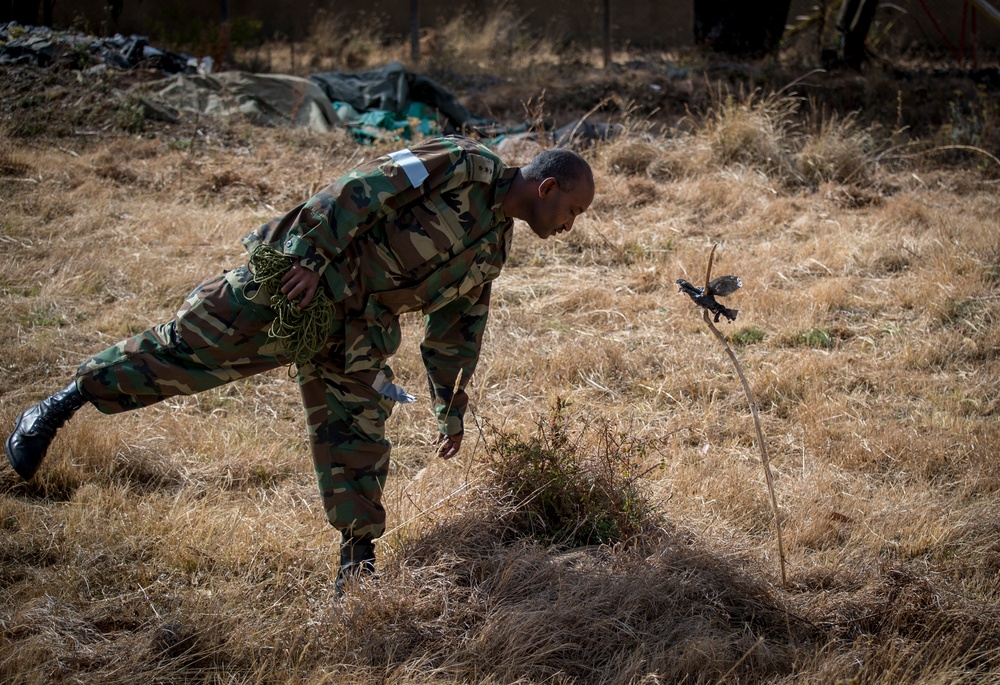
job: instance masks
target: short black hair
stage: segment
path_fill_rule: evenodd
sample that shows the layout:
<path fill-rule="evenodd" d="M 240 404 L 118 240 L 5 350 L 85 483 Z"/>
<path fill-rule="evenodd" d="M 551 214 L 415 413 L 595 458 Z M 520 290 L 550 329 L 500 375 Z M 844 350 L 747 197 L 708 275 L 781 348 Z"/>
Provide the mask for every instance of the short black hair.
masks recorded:
<path fill-rule="evenodd" d="M 550 177 L 555 178 L 563 192 L 571 192 L 579 182 L 593 181 L 593 173 L 588 163 L 578 153 L 565 149 L 557 148 L 543 151 L 537 155 L 525 166 L 521 168 L 522 175 L 526 180 L 540 181 Z"/>

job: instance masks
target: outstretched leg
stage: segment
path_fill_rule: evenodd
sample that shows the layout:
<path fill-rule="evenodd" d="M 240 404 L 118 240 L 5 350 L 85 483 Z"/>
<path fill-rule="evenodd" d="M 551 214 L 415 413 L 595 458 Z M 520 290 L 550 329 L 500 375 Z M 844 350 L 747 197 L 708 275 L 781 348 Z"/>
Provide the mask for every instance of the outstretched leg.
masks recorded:
<path fill-rule="evenodd" d="M 81 365 L 78 370 L 78 385 L 85 398 L 104 413 L 114 413 L 149 406 L 172 396 L 196 394 L 285 364 L 289 361 L 281 357 L 276 343 L 268 338 L 267 331 L 274 316 L 265 293 L 256 289 L 249 270 L 244 266 L 203 282 L 187 298 L 174 320 L 154 327 L 107 349 Z"/>
<path fill-rule="evenodd" d="M 252 277 L 245 266 L 205 281 L 190 294 L 174 320 L 154 327 L 107 349 L 81 365 L 76 378 L 68 387 L 22 413 L 6 443 L 7 456 L 15 472 L 29 480 L 40 466 L 57 431 L 83 404 L 89 402 L 105 413 L 115 413 L 147 406 L 172 396 L 193 394 L 288 363 L 266 332 L 273 317 L 266 294 L 246 285 Z"/>

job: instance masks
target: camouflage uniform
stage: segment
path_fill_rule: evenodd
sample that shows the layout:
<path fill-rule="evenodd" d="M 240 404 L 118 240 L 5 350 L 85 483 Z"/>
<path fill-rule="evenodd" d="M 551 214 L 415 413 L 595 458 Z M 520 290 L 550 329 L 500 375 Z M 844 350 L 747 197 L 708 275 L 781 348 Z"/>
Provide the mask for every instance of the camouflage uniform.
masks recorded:
<path fill-rule="evenodd" d="M 390 449 L 383 427 L 396 401 L 380 392 L 393 375 L 386 361 L 398 348 L 401 336 L 399 315 L 421 310 L 426 326 L 421 348 L 440 433 L 461 434 L 468 398 L 461 386 L 454 392 L 460 374 L 463 387 L 475 369 L 488 312 L 492 280 L 498 276 L 509 251 L 512 221 L 502 213 L 501 203 L 516 172 L 485 147 L 463 138 L 434 139 L 378 159 L 353 171 L 283 217 L 266 224 L 242 239 L 249 253 L 263 244 L 300 259 L 302 265 L 318 273 L 333 302 L 334 322 L 323 350 L 297 369 L 318 482 L 329 521 L 346 535 L 378 537 L 384 531 L 385 515 L 381 502 Z M 285 347 L 267 332 L 274 315 L 268 304 L 270 295 L 254 284 L 249 268 L 244 266 L 204 282 L 188 297 L 174 321 L 154 327 L 99 354 L 79 367 L 77 384 L 83 395 L 103 412 L 112 413 L 147 406 L 170 396 L 191 394 L 289 363 Z"/>

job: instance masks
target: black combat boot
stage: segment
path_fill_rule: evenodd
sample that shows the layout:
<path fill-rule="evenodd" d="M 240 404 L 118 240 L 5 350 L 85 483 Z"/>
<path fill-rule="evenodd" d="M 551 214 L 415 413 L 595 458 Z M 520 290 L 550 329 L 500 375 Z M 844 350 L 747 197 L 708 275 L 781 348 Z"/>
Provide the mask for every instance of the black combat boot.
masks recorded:
<path fill-rule="evenodd" d="M 11 466 L 24 480 L 30 480 L 40 466 L 57 431 L 86 401 L 78 389 L 75 380 L 64 389 L 25 411 L 18 417 L 15 428 L 6 443 L 6 453 Z"/>
<path fill-rule="evenodd" d="M 372 576 L 375 571 L 375 557 L 374 542 L 371 538 L 363 537 L 358 538 L 348 537 L 343 542 L 340 553 L 340 566 L 336 581 L 336 595 L 339 597 L 343 595 L 345 586 L 353 580 L 363 575 Z"/>

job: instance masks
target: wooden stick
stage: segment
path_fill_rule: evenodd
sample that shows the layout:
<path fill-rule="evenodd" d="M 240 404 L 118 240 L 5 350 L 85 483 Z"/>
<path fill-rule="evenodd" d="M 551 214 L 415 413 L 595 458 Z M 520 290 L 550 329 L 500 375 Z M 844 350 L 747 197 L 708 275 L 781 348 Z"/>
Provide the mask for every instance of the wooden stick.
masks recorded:
<path fill-rule="evenodd" d="M 725 349 L 742 383 L 753 417 L 764 472 L 774 517 L 777 540 L 782 587 L 787 588 L 786 569 L 782 530 L 780 520 L 780 516 L 771 471 L 756 404 L 748 382 L 738 362 L 737 358 L 721 333 L 712 322 L 708 310 L 703 310 L 704 319 L 709 328 Z M 710 254 L 705 282 L 706 293 L 710 282 L 714 253 L 718 245 L 714 245 Z"/>

